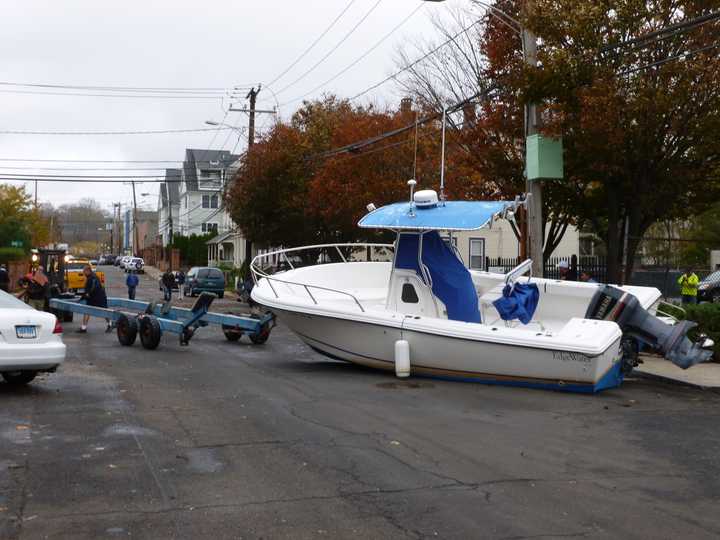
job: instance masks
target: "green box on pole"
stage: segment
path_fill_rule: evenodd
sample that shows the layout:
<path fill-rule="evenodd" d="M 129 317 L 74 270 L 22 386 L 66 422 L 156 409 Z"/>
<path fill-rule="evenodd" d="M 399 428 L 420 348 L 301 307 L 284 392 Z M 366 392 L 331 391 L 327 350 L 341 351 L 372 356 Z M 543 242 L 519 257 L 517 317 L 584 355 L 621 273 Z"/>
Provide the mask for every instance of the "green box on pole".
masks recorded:
<path fill-rule="evenodd" d="M 527 137 L 526 142 L 526 159 L 527 179 L 532 180 L 561 179 L 564 177 L 563 162 L 563 152 L 562 139 L 545 137 L 539 134 L 535 134 Z"/>

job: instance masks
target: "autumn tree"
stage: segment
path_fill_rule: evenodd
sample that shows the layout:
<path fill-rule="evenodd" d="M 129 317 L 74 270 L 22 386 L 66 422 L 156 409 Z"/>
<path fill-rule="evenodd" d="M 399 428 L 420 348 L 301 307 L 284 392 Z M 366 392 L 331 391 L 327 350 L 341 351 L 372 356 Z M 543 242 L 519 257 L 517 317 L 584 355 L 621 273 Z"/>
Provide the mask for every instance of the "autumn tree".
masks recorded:
<path fill-rule="evenodd" d="M 36 207 L 33 205 L 31 197 L 24 188 L 0 183 L 0 248 L 19 246 L 27 252 L 31 247 L 42 245 L 47 241 L 48 233 L 48 224 Z"/>
<path fill-rule="evenodd" d="M 447 56 L 433 65 L 439 72 L 457 72 L 460 62 L 478 67 L 463 72 L 481 88 L 493 87 L 492 98 L 479 106 L 478 151 L 484 153 L 482 168 L 517 171 L 517 152 L 522 132 L 521 105 L 530 101 L 540 104 L 545 132 L 564 136 L 566 179 L 545 185 L 548 216 L 571 216 L 580 227 L 587 226 L 602 238 L 607 248 L 609 280 L 620 280 L 621 261 L 628 260 L 626 279 L 631 271 L 638 246 L 647 229 L 658 220 L 682 219 L 702 210 L 717 199 L 720 152 L 720 61 L 716 52 L 717 21 L 683 27 L 682 23 L 709 13 L 714 3 L 703 1 L 647 1 L 535 0 L 532 13 L 523 12 L 524 1 L 500 0 L 494 5 L 533 30 L 539 37 L 539 69 L 525 67 L 517 35 L 500 16 L 486 17 L 476 37 L 481 56 Z M 423 79 L 442 89 L 452 85 L 448 77 L 416 78 L 406 83 L 421 94 Z M 680 24 L 677 30 L 645 38 L 670 24 Z M 627 226 L 628 250 L 624 253 L 624 233 Z"/>

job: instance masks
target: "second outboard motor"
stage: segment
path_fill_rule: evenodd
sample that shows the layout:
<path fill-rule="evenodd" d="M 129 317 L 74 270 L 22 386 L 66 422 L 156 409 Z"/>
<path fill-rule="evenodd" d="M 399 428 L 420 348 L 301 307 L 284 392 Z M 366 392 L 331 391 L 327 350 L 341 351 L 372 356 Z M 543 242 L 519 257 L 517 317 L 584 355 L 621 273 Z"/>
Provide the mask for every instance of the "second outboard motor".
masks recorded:
<path fill-rule="evenodd" d="M 702 336 L 698 342 L 694 343 L 687 337 L 687 332 L 698 325 L 690 321 L 681 321 L 672 326 L 665 323 L 645 310 L 634 295 L 612 286 L 606 285 L 598 290 L 591 301 L 585 316 L 589 319 L 614 321 L 619 325 L 625 336 L 633 337 L 646 344 L 680 367 L 686 369 L 696 364 L 709 360 L 713 352 L 704 348 L 712 345 L 712 341 Z"/>

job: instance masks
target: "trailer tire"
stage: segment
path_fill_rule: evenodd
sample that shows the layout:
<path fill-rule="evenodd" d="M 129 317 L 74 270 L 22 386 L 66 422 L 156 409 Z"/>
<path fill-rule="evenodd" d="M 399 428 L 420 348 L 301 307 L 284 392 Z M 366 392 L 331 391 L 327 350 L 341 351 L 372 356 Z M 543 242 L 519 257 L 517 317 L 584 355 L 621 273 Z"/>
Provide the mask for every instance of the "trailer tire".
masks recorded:
<path fill-rule="evenodd" d="M 62 321 L 68 323 L 73 322 L 73 318 L 74 318 L 73 312 L 69 311 L 65 311 L 63 312 Z"/>
<path fill-rule="evenodd" d="M 152 350 L 156 349 L 159 346 L 162 334 L 160 324 L 156 317 L 152 316 L 145 316 L 141 318 L 139 326 L 140 337 L 142 345 L 145 349 Z"/>
<path fill-rule="evenodd" d="M 236 342 L 240 339 L 243 334 L 242 330 L 238 330 L 231 326 L 223 325 L 223 332 L 227 340 L 231 342 Z"/>
<path fill-rule="evenodd" d="M 116 321 L 117 335 L 119 343 L 124 346 L 132 346 L 136 340 L 138 332 L 138 324 L 136 318 L 131 318 L 124 314 L 121 314 Z"/>
<path fill-rule="evenodd" d="M 253 344 L 258 345 L 263 344 L 269 339 L 271 329 L 269 324 L 265 322 L 261 327 L 259 332 L 255 334 L 253 333 L 248 334 L 249 337 Z"/>

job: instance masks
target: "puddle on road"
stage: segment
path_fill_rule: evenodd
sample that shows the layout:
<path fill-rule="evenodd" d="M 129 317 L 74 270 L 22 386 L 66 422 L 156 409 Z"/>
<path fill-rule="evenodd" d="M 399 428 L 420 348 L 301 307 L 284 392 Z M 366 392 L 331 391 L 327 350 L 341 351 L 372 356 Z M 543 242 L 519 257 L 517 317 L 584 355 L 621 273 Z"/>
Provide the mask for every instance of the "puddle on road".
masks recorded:
<path fill-rule="evenodd" d="M 122 436 L 154 436 L 158 434 L 155 431 L 150 429 L 137 426 L 122 424 L 115 424 L 110 426 L 103 431 L 103 437 Z"/>
<path fill-rule="evenodd" d="M 377 383 L 376 386 L 380 388 L 387 389 L 412 389 L 429 388 L 433 388 L 434 384 L 429 382 L 421 381 L 399 381 L 395 382 L 391 382 Z"/>
<path fill-rule="evenodd" d="M 188 461 L 187 466 L 191 471 L 201 473 L 215 473 L 220 471 L 224 468 L 224 464 L 218 459 L 216 450 L 212 449 L 201 448 L 199 449 L 191 449 L 187 451 L 184 457 L 186 457 Z"/>

